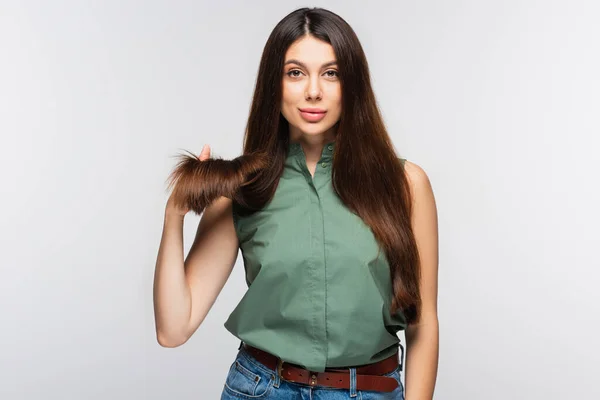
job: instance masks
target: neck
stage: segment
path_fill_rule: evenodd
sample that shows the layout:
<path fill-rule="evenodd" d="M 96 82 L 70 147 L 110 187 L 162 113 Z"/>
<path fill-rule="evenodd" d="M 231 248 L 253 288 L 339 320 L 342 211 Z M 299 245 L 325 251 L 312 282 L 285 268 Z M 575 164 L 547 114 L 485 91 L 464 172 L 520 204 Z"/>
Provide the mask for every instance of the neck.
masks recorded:
<path fill-rule="evenodd" d="M 297 142 L 301 145 L 305 155 L 307 163 L 316 163 L 321 157 L 324 146 L 335 141 L 335 131 L 337 125 L 323 133 L 314 135 L 312 134 L 306 134 L 290 126 L 290 142 Z"/>

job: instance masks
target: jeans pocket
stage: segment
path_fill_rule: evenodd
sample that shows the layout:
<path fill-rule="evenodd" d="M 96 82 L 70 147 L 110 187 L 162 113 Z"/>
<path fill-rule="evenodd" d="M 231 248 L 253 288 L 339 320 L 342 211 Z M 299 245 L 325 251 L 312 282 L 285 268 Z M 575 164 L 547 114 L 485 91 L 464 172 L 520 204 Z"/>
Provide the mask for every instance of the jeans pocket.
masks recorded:
<path fill-rule="evenodd" d="M 240 351 L 230 367 L 224 386 L 224 390 L 230 394 L 245 399 L 258 399 L 267 396 L 273 386 L 275 376 L 266 369 L 259 366 Z"/>
<path fill-rule="evenodd" d="M 361 396 L 363 400 L 385 400 L 389 399 L 400 400 L 404 400 L 404 387 L 401 380 L 401 375 L 402 365 L 399 364 L 393 371 L 383 374 L 382 376 L 393 378 L 397 381 L 398 385 L 392 392 L 382 392 L 366 390 L 361 390 Z"/>
<path fill-rule="evenodd" d="M 395 378 L 398 383 L 398 387 L 396 388 L 394 392 L 397 392 L 397 396 L 398 398 L 403 400 L 404 398 L 404 388 L 401 377 L 402 365 L 400 364 L 392 373 L 387 376 L 389 376 Z"/>
<path fill-rule="evenodd" d="M 400 366 L 397 370 L 395 374 L 395 378 L 397 379 L 399 387 L 401 390 L 404 397 L 404 387 L 402 381 L 401 373 L 402 369 L 402 366 Z"/>

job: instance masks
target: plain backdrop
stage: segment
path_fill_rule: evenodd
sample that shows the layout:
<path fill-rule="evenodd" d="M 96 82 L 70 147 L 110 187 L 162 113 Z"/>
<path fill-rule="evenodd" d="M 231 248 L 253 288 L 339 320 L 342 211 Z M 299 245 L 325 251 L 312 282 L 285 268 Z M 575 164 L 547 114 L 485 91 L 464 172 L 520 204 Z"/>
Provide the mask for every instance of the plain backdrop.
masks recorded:
<path fill-rule="evenodd" d="M 435 400 L 600 399 L 600 389 L 595 382 L 599 371 L 599 248 L 600 94 L 600 4 L 592 0 L 516 0 L 324 1 L 317 5 L 293 1 L 54 1 L 0 1 L 0 164 L 1 184 L 0 243 L 0 398 L 8 400 L 67 399 L 218 399 L 239 343 L 222 325 L 246 290 L 241 255 L 231 277 L 202 326 L 184 346 L 172 349 L 159 347 L 155 337 L 151 287 L 167 197 L 166 180 L 175 163 L 175 155 L 184 149 L 197 152 L 208 142 L 215 157 L 232 158 L 241 154 L 242 139 L 261 52 L 269 34 L 279 20 L 298 7 L 319 5 L 340 14 L 355 29 L 367 54 L 377 99 L 399 154 L 424 168 L 431 180 L 438 204 L 440 248 L 439 283 L 440 355 Z M 189 213 L 184 228 L 186 255 L 200 217 Z"/>

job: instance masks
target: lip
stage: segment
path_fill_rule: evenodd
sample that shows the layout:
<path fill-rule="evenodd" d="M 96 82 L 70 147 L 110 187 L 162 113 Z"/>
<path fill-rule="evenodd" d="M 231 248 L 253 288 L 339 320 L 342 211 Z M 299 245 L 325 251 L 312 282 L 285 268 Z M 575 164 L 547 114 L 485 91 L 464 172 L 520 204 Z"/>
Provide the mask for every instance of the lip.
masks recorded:
<path fill-rule="evenodd" d="M 298 110 L 302 111 L 300 112 L 315 113 L 324 113 L 327 111 L 322 109 L 316 108 L 302 108 Z"/>
<path fill-rule="evenodd" d="M 304 109 L 299 109 L 301 115 L 303 119 L 309 122 L 317 122 L 321 120 L 325 117 L 326 113 L 326 111 L 321 109 L 311 108 L 302 108 Z"/>

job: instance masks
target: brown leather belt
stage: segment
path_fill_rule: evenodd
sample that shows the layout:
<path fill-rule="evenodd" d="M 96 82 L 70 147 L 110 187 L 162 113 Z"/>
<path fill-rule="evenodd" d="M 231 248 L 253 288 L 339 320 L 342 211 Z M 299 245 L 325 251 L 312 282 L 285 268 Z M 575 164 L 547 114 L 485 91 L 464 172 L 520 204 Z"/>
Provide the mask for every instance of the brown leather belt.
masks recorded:
<path fill-rule="evenodd" d="M 289 382 L 294 382 L 314 386 L 321 386 L 350 389 L 350 371 L 349 367 L 343 368 L 326 368 L 325 372 L 313 372 L 296 365 L 284 361 L 272 354 L 244 343 L 243 348 L 261 363 L 271 369 L 277 371 L 281 378 Z M 393 376 L 381 376 L 392 372 L 399 366 L 398 352 L 385 359 L 375 363 L 356 367 L 356 390 L 369 390 L 381 392 L 390 392 L 396 389 L 398 382 Z"/>

